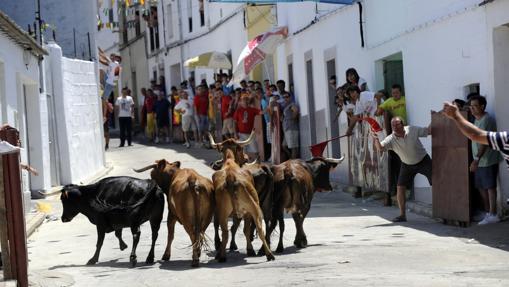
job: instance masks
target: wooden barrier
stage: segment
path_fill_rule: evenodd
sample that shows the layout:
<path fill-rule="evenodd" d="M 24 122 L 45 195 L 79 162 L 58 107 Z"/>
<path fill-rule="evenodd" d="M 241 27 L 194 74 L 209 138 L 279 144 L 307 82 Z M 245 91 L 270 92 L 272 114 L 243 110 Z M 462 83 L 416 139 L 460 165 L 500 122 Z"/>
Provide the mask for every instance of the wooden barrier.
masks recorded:
<path fill-rule="evenodd" d="M 1 243 L 4 274 L 4 280 L 12 279 L 16 279 L 19 287 L 24 287 L 28 286 L 28 275 L 26 237 L 26 229 L 21 186 L 20 168 L 19 153 L 2 155 L 0 161 L 0 167 L 2 175 L 0 185 L 0 237 Z M 19 135 L 18 130 L 10 129 L 0 130 L 0 139 L 14 145 L 18 145 Z"/>

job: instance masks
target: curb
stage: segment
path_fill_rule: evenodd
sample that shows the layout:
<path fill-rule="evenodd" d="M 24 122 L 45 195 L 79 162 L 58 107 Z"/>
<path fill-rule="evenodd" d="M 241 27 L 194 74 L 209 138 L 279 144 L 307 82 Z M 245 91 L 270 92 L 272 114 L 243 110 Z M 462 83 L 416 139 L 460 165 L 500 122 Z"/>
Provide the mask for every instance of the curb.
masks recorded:
<path fill-rule="evenodd" d="M 28 238 L 35 232 L 37 228 L 41 226 L 44 221 L 46 214 L 41 212 L 37 212 L 36 214 L 31 217 L 27 219 L 26 224 L 26 228 L 27 238 Z"/>

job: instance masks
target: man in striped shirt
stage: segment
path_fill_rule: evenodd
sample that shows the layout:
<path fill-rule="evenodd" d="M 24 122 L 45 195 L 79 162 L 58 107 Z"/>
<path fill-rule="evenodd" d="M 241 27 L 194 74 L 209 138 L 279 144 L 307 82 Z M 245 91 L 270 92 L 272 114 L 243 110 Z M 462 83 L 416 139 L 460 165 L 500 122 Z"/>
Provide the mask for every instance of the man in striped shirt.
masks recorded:
<path fill-rule="evenodd" d="M 443 110 L 445 115 L 454 121 L 462 133 L 471 140 L 478 143 L 486 145 L 495 150 L 498 150 L 504 158 L 509 169 L 509 135 L 507 131 L 501 132 L 490 132 L 480 129 L 462 117 L 457 106 L 449 102 L 445 102 Z"/>

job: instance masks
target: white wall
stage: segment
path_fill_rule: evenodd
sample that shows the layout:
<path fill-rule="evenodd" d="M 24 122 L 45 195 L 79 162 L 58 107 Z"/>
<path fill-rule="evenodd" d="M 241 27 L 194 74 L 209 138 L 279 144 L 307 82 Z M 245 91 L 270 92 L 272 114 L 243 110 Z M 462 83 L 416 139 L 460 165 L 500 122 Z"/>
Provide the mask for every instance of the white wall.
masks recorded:
<path fill-rule="evenodd" d="M 0 106 L 2 123 L 6 123 L 20 131 L 20 138 L 23 149 L 21 153 L 21 161 L 30 164 L 40 172 L 38 177 L 32 177 L 24 170 L 22 174 L 22 189 L 24 193 L 25 206 L 27 207 L 26 211 L 29 211 L 30 193 L 30 188 L 38 190 L 49 188 L 49 172 L 47 158 L 47 154 L 49 154 L 47 137 L 48 137 L 47 125 L 39 120 L 44 120 L 46 116 L 45 110 L 40 110 L 44 103 L 44 97 L 40 95 L 38 90 L 39 80 L 38 63 L 36 57 L 30 54 L 28 61 L 28 65 L 25 65 L 23 49 L 2 33 L 0 33 L 0 75 Z M 27 126 L 27 115 L 25 112 L 25 97 L 26 99 L 26 106 L 31 118 L 36 119 L 36 121 L 32 121 Z M 23 95 L 26 91 L 26 97 Z"/>
<path fill-rule="evenodd" d="M 60 156 L 60 171 L 62 184 L 76 183 L 94 174 L 104 167 L 103 152 L 103 145 L 102 122 L 100 99 L 97 93 L 97 86 L 94 62 L 67 59 L 61 56 L 61 51 L 57 45 L 48 46 L 52 68 L 53 78 L 63 80 L 53 82 L 53 94 L 55 98 L 57 121 L 57 128 Z"/>
<path fill-rule="evenodd" d="M 473 83 L 480 83 L 481 93 L 487 97 L 489 113 L 495 113 L 496 96 L 506 98 L 501 92 L 495 94 L 493 79 L 493 27 L 509 22 L 509 3 L 505 1 L 497 1 L 484 7 L 478 7 L 478 1 L 461 1 L 457 0 L 443 1 L 382 1 L 368 0 L 363 3 L 365 12 L 364 16 L 366 48 L 361 48 L 358 5 L 345 6 L 297 35 L 291 35 L 285 44 L 278 47 L 278 78 L 287 80 L 287 57 L 291 54 L 293 61 L 296 96 L 301 106 L 301 113 L 306 116 L 309 112 L 306 103 L 306 81 L 304 53 L 312 51 L 316 110 L 327 109 L 327 82 L 324 52 L 332 48 L 336 49 L 336 73 L 339 85 L 344 82 L 344 71 L 350 67 L 355 67 L 361 76 L 367 80 L 371 90 L 383 88 L 380 81 L 374 81 L 381 78 L 375 64 L 379 60 L 401 51 L 403 58 L 405 85 L 409 123 L 413 125 L 427 126 L 430 121 L 430 110 L 441 110 L 442 101 L 465 97 L 464 86 Z M 314 11 L 309 11 L 310 7 L 298 8 L 298 4 L 289 8 L 287 4 L 278 4 L 278 17 L 279 25 L 289 25 L 290 34 L 303 28 L 307 23 Z M 509 120 L 500 110 L 496 114 L 500 127 L 509 127 Z M 416 187 L 428 187 L 427 181 L 419 176 L 416 180 Z M 431 153 L 431 140 L 427 139 L 422 142 Z M 303 151 L 309 144 L 306 138 L 302 139 Z M 500 90 L 507 91 L 506 86 L 502 87 L 506 81 L 501 81 Z M 507 180 L 503 180 L 504 190 L 509 187 Z M 503 109 L 502 105 L 497 103 L 497 108 Z M 492 13 L 487 15 L 486 8 Z M 505 100 L 497 100 L 505 104 Z"/>

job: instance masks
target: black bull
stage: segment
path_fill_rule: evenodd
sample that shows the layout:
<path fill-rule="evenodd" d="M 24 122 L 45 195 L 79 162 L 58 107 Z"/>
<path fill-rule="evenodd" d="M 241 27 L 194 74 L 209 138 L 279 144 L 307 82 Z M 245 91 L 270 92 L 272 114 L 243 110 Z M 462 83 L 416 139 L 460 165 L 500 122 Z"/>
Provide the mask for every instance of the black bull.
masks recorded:
<path fill-rule="evenodd" d="M 122 228 L 130 227 L 133 237 L 133 243 L 130 261 L 134 267 L 137 262 L 136 249 L 140 236 L 140 225 L 147 221 L 150 221 L 152 233 L 152 245 L 146 263 L 154 263 L 154 248 L 163 214 L 164 204 L 164 194 L 153 180 L 143 180 L 130 177 L 109 177 L 90 185 L 79 186 L 75 185 L 67 185 L 62 189 L 61 198 L 63 206 L 62 222 L 69 222 L 79 213 L 84 214 L 92 224 L 96 225 L 98 235 L 95 255 L 86 263 L 89 265 L 97 263 L 105 234 L 114 231 L 119 241 L 120 249 L 124 250 L 127 246 L 121 237 Z"/>

